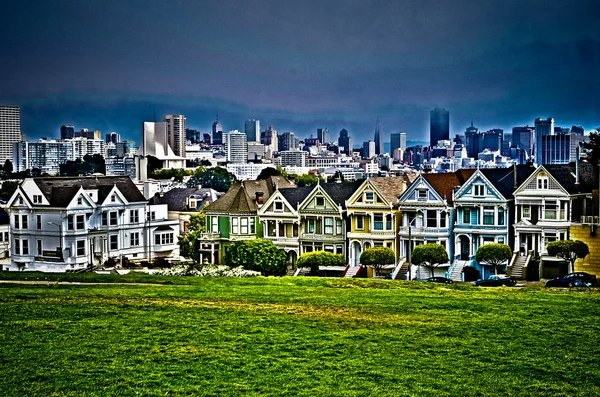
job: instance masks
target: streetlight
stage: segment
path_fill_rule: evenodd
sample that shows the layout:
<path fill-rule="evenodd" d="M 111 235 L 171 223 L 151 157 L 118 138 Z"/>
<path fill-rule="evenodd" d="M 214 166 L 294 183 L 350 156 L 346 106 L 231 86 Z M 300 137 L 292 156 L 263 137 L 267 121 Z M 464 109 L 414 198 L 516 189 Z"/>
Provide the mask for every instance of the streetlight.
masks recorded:
<path fill-rule="evenodd" d="M 411 242 L 412 244 L 412 225 L 417 219 L 417 215 L 415 215 L 415 216 L 410 222 L 409 220 L 408 229 L 408 278 L 409 282 L 411 279 L 411 265 L 412 247 Z"/>
<path fill-rule="evenodd" d="M 59 241 L 60 253 L 60 257 L 61 261 L 63 259 L 63 255 L 62 234 L 63 234 L 62 229 L 62 223 L 60 224 L 58 224 L 54 222 L 48 221 L 47 224 L 57 226 L 59 229 Z"/>

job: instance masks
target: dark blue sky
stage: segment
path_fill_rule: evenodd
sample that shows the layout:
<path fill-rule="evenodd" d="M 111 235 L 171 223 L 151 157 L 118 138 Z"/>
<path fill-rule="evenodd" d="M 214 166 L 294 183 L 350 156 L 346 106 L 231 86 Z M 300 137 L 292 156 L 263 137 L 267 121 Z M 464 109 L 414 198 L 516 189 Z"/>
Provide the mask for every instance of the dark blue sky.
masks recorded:
<path fill-rule="evenodd" d="M 303 137 L 327 125 L 335 137 L 341 128 L 347 128 L 356 142 L 372 138 L 377 116 L 385 133 L 406 131 L 410 140 L 428 140 L 429 109 L 440 105 L 450 110 L 451 133 L 463 132 L 473 118 L 477 127 L 510 129 L 516 125 L 532 124 L 535 117 L 554 117 L 558 126 L 583 125 L 588 131 L 600 125 L 600 0 L 441 1 L 437 0 L 393 1 L 283 1 L 279 0 L 237 1 L 166 1 L 61 0 L 55 1 L 14 1 L 3 4 L 0 16 L 0 103 L 22 105 L 22 125 L 29 138 L 56 137 L 61 124 L 73 124 L 78 128 L 100 129 L 104 133 L 114 130 L 139 142 L 141 122 L 168 113 L 184 113 L 189 127 L 208 131 L 218 109 L 224 129 L 242 129 L 245 118 L 257 118 L 280 131 L 293 131 Z"/>

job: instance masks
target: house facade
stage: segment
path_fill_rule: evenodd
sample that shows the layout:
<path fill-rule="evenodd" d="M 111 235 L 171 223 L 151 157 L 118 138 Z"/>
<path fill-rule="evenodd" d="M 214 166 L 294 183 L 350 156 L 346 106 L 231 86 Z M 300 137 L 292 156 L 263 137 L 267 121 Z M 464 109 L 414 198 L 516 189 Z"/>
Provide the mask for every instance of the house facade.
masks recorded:
<path fill-rule="evenodd" d="M 124 257 L 134 261 L 150 261 L 160 258 L 179 259 L 177 222 L 167 220 L 167 205 L 149 205 L 129 177 L 94 177 L 27 178 L 19 187 L 7 204 L 7 211 L 10 215 L 11 237 L 11 264 L 9 270 L 32 270 L 62 272 L 88 268 L 104 264 L 110 258 L 118 260 Z"/>

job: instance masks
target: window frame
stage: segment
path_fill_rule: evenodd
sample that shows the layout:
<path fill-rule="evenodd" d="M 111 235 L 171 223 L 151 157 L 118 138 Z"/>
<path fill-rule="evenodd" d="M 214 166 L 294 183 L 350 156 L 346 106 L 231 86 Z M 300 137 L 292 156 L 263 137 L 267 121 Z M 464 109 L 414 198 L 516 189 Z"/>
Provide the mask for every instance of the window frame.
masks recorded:
<path fill-rule="evenodd" d="M 76 256 L 81 257 L 86 256 L 86 240 L 76 240 Z M 82 250 L 83 252 L 80 251 Z"/>

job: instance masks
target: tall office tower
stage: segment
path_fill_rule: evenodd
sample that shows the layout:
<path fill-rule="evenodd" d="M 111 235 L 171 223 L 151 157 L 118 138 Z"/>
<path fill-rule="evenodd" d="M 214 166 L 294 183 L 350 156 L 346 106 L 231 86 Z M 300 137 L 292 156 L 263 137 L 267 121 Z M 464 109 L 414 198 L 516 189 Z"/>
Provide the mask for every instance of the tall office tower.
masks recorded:
<path fill-rule="evenodd" d="M 394 150 L 400 148 L 401 148 L 401 142 L 400 133 L 392 133 L 390 136 L 390 150 L 393 155 Z"/>
<path fill-rule="evenodd" d="M 260 140 L 260 120 L 250 119 L 252 120 L 246 120 L 245 123 L 245 134 L 246 132 L 248 142 L 259 142 Z"/>
<path fill-rule="evenodd" d="M 318 137 L 320 143 L 325 144 L 326 144 L 330 141 L 329 134 L 329 130 L 326 128 L 320 128 L 318 129 L 317 130 L 317 139 Z"/>
<path fill-rule="evenodd" d="M 81 130 L 74 133 L 74 138 L 98 139 L 102 139 L 101 133 L 99 130 L 95 130 L 91 131 L 86 128 L 82 128 Z"/>
<path fill-rule="evenodd" d="M 13 156 L 13 144 L 17 143 L 21 141 L 20 108 L 17 106 L 10 106 L 0 105 L 0 161 L 3 166 L 6 160 L 12 160 Z"/>
<path fill-rule="evenodd" d="M 112 143 L 116 144 L 120 142 L 121 141 L 120 136 L 121 135 L 116 132 L 112 132 L 105 135 L 105 142 L 108 143 Z"/>
<path fill-rule="evenodd" d="M 203 136 L 203 141 L 204 143 L 209 145 L 212 144 L 212 138 L 210 133 L 204 133 Z"/>
<path fill-rule="evenodd" d="M 349 156 L 352 152 L 352 139 L 349 135 L 348 131 L 345 129 L 341 129 L 339 135 L 338 142 L 338 146 L 343 149 L 343 153 L 349 154 Z"/>
<path fill-rule="evenodd" d="M 554 135 L 542 135 L 541 140 L 541 148 L 539 154 L 536 152 L 536 161 L 540 161 L 538 165 L 547 164 L 568 164 L 576 160 L 577 154 L 577 148 L 585 139 L 585 137 L 576 133 L 571 133 L 567 127 Z"/>
<path fill-rule="evenodd" d="M 374 137 L 375 149 L 377 155 L 384 153 L 384 143 L 382 137 L 382 132 L 380 126 L 379 119 L 377 119 Z"/>
<path fill-rule="evenodd" d="M 512 132 L 512 139 L 511 137 L 512 145 L 510 146 L 516 147 L 525 151 L 527 157 L 531 157 L 534 147 L 534 133 L 535 129 L 533 127 L 525 126 L 523 127 L 513 127 Z"/>
<path fill-rule="evenodd" d="M 218 114 L 216 120 L 212 125 L 212 144 L 215 145 L 222 145 L 223 143 L 223 130 L 222 125 L 219 123 L 218 118 Z"/>
<path fill-rule="evenodd" d="M 407 146 L 406 133 L 402 132 L 400 134 L 400 147 L 402 150 L 406 150 Z"/>
<path fill-rule="evenodd" d="M 186 118 L 182 115 L 164 115 L 163 120 L 167 125 L 167 134 L 170 146 L 173 151 L 176 155 L 181 157 L 185 157 L 185 128 Z"/>
<path fill-rule="evenodd" d="M 476 157 L 479 152 L 484 149 L 479 145 L 479 140 L 482 140 L 482 137 L 477 128 L 473 126 L 473 120 L 470 127 L 465 130 L 465 146 L 467 153 L 468 157 Z M 481 146 L 483 146 L 483 142 L 481 142 Z"/>
<path fill-rule="evenodd" d="M 374 141 L 367 141 L 363 143 L 363 149 L 362 154 L 363 158 L 369 158 L 367 159 L 374 158 L 376 155 L 376 145 Z"/>
<path fill-rule="evenodd" d="M 278 136 L 278 148 L 280 152 L 285 151 L 297 149 L 299 144 L 299 139 L 295 136 L 293 132 L 284 132 Z"/>
<path fill-rule="evenodd" d="M 74 126 L 70 125 L 62 125 L 60 129 L 60 138 L 61 140 L 74 138 L 75 136 Z"/>
<path fill-rule="evenodd" d="M 542 138 L 545 136 L 550 136 L 554 134 L 554 118 L 549 118 L 545 119 L 537 118 L 534 123 L 535 128 L 535 132 L 534 161 L 535 165 L 539 165 L 543 164 L 542 159 L 541 150 L 542 152 Z"/>
<path fill-rule="evenodd" d="M 436 146 L 439 140 L 450 140 L 449 127 L 449 112 L 443 108 L 435 108 L 430 111 L 430 146 Z"/>
<path fill-rule="evenodd" d="M 279 150 L 278 139 L 277 131 L 271 126 L 269 126 L 266 130 L 261 132 L 260 141 L 263 144 L 269 146 L 272 152 L 276 152 Z"/>
<path fill-rule="evenodd" d="M 185 139 L 190 142 L 190 144 L 194 145 L 199 144 L 202 140 L 202 135 L 200 131 L 201 130 L 194 129 L 190 129 L 186 128 L 185 131 Z"/>
<path fill-rule="evenodd" d="M 502 143 L 503 139 L 503 129 L 493 129 L 488 131 L 483 134 L 483 145 L 484 149 L 488 149 L 492 151 L 496 151 L 501 150 Z"/>
<path fill-rule="evenodd" d="M 240 164 L 246 164 L 248 157 L 248 152 L 247 139 L 246 134 L 236 130 L 223 134 L 223 143 L 225 148 L 226 158 L 229 163 Z"/>
<path fill-rule="evenodd" d="M 570 132 L 575 134 L 583 136 L 584 134 L 584 130 L 583 126 L 572 126 L 570 130 Z"/>

